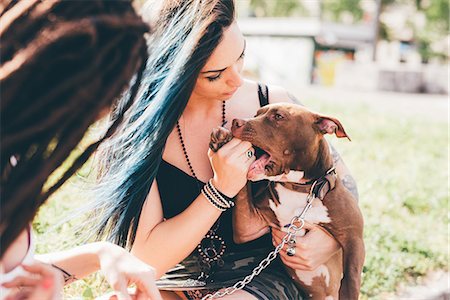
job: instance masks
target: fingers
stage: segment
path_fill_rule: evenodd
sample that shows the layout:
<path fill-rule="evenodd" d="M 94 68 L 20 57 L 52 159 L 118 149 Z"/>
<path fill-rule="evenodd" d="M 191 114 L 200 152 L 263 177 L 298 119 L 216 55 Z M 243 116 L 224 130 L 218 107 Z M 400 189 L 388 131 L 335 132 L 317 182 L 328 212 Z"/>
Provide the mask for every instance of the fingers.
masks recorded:
<path fill-rule="evenodd" d="M 228 156 L 231 158 L 238 157 L 246 154 L 247 150 L 251 149 L 254 154 L 254 148 L 253 150 L 252 145 L 250 142 L 239 140 L 241 139 L 233 138 L 230 142 L 226 144 L 216 152 L 215 152 L 208 148 L 208 157 L 211 157 L 210 158 L 216 153 L 220 156 Z"/>
<path fill-rule="evenodd" d="M 153 300 L 162 300 L 162 298 L 159 291 L 154 282 L 155 281 L 149 281 L 149 280 L 146 282 L 136 282 L 137 290 L 137 299 L 147 299 L 149 298 Z"/>
<path fill-rule="evenodd" d="M 230 157 L 233 158 L 244 158 L 244 160 L 246 160 L 252 157 L 254 157 L 254 155 L 253 155 L 255 151 L 252 146 L 249 142 L 243 142 L 233 148 L 230 153 Z M 252 152 L 252 156 L 251 157 L 247 156 L 247 152 L 250 151 Z"/>
<path fill-rule="evenodd" d="M 162 297 L 158 289 L 154 283 L 155 282 L 148 282 L 144 288 L 142 288 L 138 283 L 137 286 L 137 291 L 136 295 L 138 300 L 145 300 L 151 298 L 149 299 L 156 300 L 162 300 Z"/>
<path fill-rule="evenodd" d="M 34 263 L 28 265 L 24 264 L 22 265 L 23 269 L 30 273 L 38 274 L 44 276 L 42 277 L 47 277 L 54 276 L 56 271 L 52 266 L 41 263 Z"/>
<path fill-rule="evenodd" d="M 283 263 L 287 266 L 294 269 L 311 271 L 318 267 L 317 263 L 315 261 L 311 256 L 311 250 L 308 243 L 301 242 L 302 237 L 295 237 L 295 256 L 288 256 L 287 251 L 289 245 L 285 244 L 283 248 L 280 252 L 280 257 Z M 273 244 L 276 248 L 280 244 L 287 233 L 276 229 L 272 229 Z"/>
<path fill-rule="evenodd" d="M 229 143 L 225 144 L 222 148 L 217 151 L 217 153 L 219 153 L 222 155 L 229 155 L 232 157 L 236 157 L 242 154 L 252 147 L 251 143 L 247 141 L 243 141 L 237 138 L 233 138 Z"/>
<path fill-rule="evenodd" d="M 237 138 L 233 138 L 231 141 L 224 145 L 217 151 L 220 152 L 227 153 L 237 146 L 243 143 L 246 143 L 252 145 L 248 142 L 244 142 L 241 140 Z"/>
<path fill-rule="evenodd" d="M 62 277 L 59 272 L 49 265 L 37 262 L 30 265 L 22 265 L 23 269 L 27 271 L 30 275 L 26 276 L 18 276 L 11 281 L 2 285 L 3 286 L 8 288 L 19 287 L 24 288 L 17 294 L 13 296 L 13 299 L 27 299 L 31 300 L 46 299 L 59 299 L 62 292 Z"/>
<path fill-rule="evenodd" d="M 17 276 L 12 280 L 4 283 L 1 285 L 7 288 L 22 287 L 29 287 L 36 286 L 42 280 L 39 278 L 35 278 L 24 276 Z"/>
<path fill-rule="evenodd" d="M 291 257 L 287 256 L 285 252 L 280 252 L 280 257 L 283 263 L 287 266 L 291 268 L 296 270 L 300 270 L 311 271 L 316 269 L 308 265 L 301 263 L 300 264 L 298 260 L 293 260 Z"/>
<path fill-rule="evenodd" d="M 119 293 L 116 293 L 116 294 L 119 300 L 131 300 L 131 298 L 128 293 L 127 286 L 127 282 L 123 279 L 125 278 L 120 278 L 116 284 L 114 284 L 113 289 Z"/>

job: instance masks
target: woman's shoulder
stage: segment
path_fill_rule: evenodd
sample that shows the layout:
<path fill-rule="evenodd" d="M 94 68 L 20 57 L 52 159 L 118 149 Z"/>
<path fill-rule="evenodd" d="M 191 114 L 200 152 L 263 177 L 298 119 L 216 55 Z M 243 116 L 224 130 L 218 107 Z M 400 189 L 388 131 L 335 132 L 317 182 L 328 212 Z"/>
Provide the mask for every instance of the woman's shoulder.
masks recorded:
<path fill-rule="evenodd" d="M 236 117 L 245 118 L 249 117 L 254 115 L 256 111 L 260 108 L 260 104 L 258 96 L 258 84 L 263 84 L 252 80 L 245 79 L 242 85 L 238 90 L 234 96 L 232 102 L 233 104 L 230 103 L 233 108 L 232 111 L 232 115 Z M 296 103 L 301 103 L 293 97 L 286 89 L 280 86 L 276 85 L 268 84 L 264 84 L 268 87 L 269 95 L 269 103 L 277 103 L 281 102 Z"/>
<path fill-rule="evenodd" d="M 258 82 L 251 80 L 246 80 L 241 88 L 242 92 L 242 95 L 245 95 L 247 99 L 248 97 L 256 99 L 258 98 L 258 92 L 257 94 L 259 84 L 266 85 L 268 89 L 269 93 L 269 103 L 289 102 L 290 103 L 299 103 L 299 101 L 290 93 L 283 87 L 278 85 L 271 84 L 267 84 L 262 82 Z"/>

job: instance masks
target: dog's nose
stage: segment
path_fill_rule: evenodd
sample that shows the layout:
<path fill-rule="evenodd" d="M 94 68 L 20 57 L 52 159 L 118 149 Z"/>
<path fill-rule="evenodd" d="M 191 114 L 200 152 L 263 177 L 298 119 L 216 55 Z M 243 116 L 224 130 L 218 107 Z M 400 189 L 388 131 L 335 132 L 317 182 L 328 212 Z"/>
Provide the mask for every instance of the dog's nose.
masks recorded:
<path fill-rule="evenodd" d="M 233 119 L 232 123 L 233 127 L 238 128 L 239 128 L 245 125 L 245 121 L 243 120 L 237 119 Z"/>

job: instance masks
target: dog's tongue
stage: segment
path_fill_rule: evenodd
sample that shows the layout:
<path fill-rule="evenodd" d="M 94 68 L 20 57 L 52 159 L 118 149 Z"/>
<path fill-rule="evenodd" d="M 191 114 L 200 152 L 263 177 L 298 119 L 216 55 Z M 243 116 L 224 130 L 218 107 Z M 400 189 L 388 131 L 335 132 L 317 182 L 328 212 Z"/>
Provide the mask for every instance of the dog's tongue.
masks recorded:
<path fill-rule="evenodd" d="M 249 170 L 247 176 L 248 180 L 249 179 L 255 178 L 258 175 L 264 174 L 265 170 L 265 166 L 266 166 L 270 158 L 271 157 L 267 154 L 264 154 L 256 160 L 250 165 Z"/>

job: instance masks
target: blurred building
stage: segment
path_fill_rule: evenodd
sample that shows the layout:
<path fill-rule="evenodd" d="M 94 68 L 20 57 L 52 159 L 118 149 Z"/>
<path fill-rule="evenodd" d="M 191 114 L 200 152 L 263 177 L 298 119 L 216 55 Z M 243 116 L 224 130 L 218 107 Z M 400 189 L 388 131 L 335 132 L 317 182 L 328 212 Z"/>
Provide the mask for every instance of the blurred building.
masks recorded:
<path fill-rule="evenodd" d="M 361 22 L 354 23 L 351 14 L 342 14 L 338 22 L 325 21 L 321 12 L 320 1 L 302 1 L 303 16 L 270 18 L 266 17 L 259 18 L 253 16 L 259 14 L 249 10 L 249 1 L 240 1 L 241 15 L 247 16 L 239 18 L 239 24 L 248 42 L 248 52 L 245 69 L 248 75 L 257 77 L 261 80 L 275 84 L 303 86 L 311 84 L 366 90 L 380 90 L 417 93 L 448 93 L 448 64 L 441 61 L 425 61 L 420 55 L 413 29 L 425 25 L 424 12 L 418 12 L 412 4 L 395 4 L 381 10 L 376 4 L 382 2 L 372 1 L 362 1 L 363 14 Z M 448 51 L 448 36 L 436 42 L 431 46 L 442 45 L 440 51 Z M 384 31 L 389 31 L 390 41 L 384 36 L 378 37 L 380 23 Z"/>

